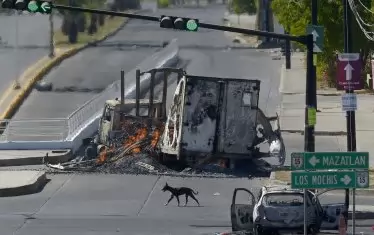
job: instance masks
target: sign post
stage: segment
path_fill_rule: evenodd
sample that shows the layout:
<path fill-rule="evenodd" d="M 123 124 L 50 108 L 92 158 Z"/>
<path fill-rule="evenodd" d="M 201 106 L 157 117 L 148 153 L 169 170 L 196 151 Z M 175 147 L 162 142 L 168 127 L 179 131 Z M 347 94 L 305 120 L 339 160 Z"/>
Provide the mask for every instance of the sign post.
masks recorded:
<path fill-rule="evenodd" d="M 369 172 L 369 152 L 295 152 L 291 154 L 291 188 L 304 189 L 304 201 L 305 199 L 306 189 L 345 189 L 368 188 L 370 183 Z M 355 204 L 355 195 L 353 195 L 353 214 L 352 219 L 354 224 Z M 306 218 L 306 205 L 304 202 L 304 218 Z"/>

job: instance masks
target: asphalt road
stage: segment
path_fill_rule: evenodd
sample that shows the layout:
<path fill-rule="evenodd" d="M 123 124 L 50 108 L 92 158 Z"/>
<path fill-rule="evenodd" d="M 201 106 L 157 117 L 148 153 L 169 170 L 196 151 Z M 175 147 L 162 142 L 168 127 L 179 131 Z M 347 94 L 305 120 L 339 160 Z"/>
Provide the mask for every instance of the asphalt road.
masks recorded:
<path fill-rule="evenodd" d="M 89 175 L 49 175 L 51 180 L 40 193 L 32 195 L 4 198 L 0 199 L 0 225 L 2 229 L 2 234 L 31 235 L 50 234 L 60 235 L 71 234 L 93 235 L 106 234 L 131 234 L 135 235 L 168 234 L 212 234 L 219 232 L 231 231 L 229 211 L 233 189 L 237 187 L 245 187 L 256 193 L 264 183 L 264 179 L 228 179 L 176 178 L 138 175 Z M 193 201 L 190 201 L 187 207 L 176 207 L 176 201 L 172 201 L 166 208 L 164 205 L 170 194 L 160 191 L 166 182 L 173 186 L 184 186 L 191 187 L 199 192 L 197 197 L 202 207 L 196 207 Z M 374 220 L 359 220 L 356 232 L 370 233 Z M 338 198 L 330 197 L 329 202 L 340 202 Z M 373 205 L 373 199 L 366 201 L 367 205 Z M 184 205 L 184 198 L 181 198 L 181 205 Z"/>
<path fill-rule="evenodd" d="M 245 187 L 258 189 L 262 183 L 261 179 L 246 180 L 234 179 L 190 179 L 149 176 L 113 175 L 59 175 L 57 176 L 50 176 L 51 180 L 41 193 L 32 195 L 9 198 L 1 198 L 0 203 L 0 225 L 2 229 L 2 234 L 32 235 L 49 234 L 80 234 L 84 235 L 103 234 L 184 234 L 213 234 L 218 231 L 230 231 L 229 210 L 232 193 L 235 187 Z M 202 207 L 196 207 L 194 202 L 190 202 L 188 207 L 176 207 L 176 201 L 172 201 L 168 207 L 163 206 L 170 194 L 160 191 L 166 181 L 171 185 L 178 186 L 188 186 L 200 192 L 197 197 Z M 180 205 L 184 204 L 183 198 Z"/>
<path fill-rule="evenodd" d="M 0 80 L 0 93 L 7 89 L 17 77 L 21 75 L 23 71 L 44 56 L 48 55 L 49 35 L 49 29 L 48 16 L 39 15 L 30 15 L 26 13 L 21 15 L 12 15 L 0 14 L 0 63 L 0 69 L 1 73 Z M 56 27 L 60 27 L 61 21 L 59 18 L 55 17 L 55 21 L 54 23 Z M 18 43 L 18 49 L 15 48 Z"/>

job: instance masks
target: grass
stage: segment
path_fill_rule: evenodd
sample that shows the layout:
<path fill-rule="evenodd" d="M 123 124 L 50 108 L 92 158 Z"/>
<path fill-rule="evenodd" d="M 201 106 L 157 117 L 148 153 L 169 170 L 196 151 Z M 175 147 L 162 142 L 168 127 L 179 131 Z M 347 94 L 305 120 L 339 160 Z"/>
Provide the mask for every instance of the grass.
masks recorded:
<path fill-rule="evenodd" d="M 291 183 L 291 171 L 278 171 L 276 172 L 275 173 L 275 180 L 282 181 L 282 182 Z M 369 178 L 370 188 L 374 188 L 374 169 L 372 168 L 370 169 L 369 170 Z"/>
<path fill-rule="evenodd" d="M 93 35 L 89 35 L 85 32 L 83 33 L 79 33 L 78 38 L 78 42 L 73 45 L 81 44 L 86 44 L 94 41 L 99 40 L 117 29 L 127 20 L 127 18 L 119 17 L 115 17 L 113 18 L 106 18 L 105 23 L 103 26 L 98 27 L 98 31 L 94 34 Z M 54 41 L 56 46 L 72 45 L 68 41 L 68 36 L 64 35 L 61 31 L 60 29 L 54 33 Z"/>

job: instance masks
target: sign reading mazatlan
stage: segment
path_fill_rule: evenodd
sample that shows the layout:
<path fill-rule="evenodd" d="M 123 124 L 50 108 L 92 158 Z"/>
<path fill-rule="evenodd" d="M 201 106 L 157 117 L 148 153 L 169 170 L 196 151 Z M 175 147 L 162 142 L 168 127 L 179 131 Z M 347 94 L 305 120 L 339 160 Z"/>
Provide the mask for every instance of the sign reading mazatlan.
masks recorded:
<path fill-rule="evenodd" d="M 302 153 L 291 153 L 291 170 L 315 170 L 338 169 L 369 169 L 369 152 L 309 152 Z"/>

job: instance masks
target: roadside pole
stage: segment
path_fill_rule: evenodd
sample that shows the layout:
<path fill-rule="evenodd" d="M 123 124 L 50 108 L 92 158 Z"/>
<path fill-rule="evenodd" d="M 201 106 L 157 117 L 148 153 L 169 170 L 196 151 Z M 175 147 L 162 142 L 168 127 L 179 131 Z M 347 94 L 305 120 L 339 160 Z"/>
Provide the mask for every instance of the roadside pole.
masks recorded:
<path fill-rule="evenodd" d="M 49 36 L 49 57 L 52 58 L 55 56 L 54 39 L 54 29 L 53 18 L 53 14 L 52 12 L 49 16 L 49 31 L 50 29 Z"/>
<path fill-rule="evenodd" d="M 20 12 L 16 10 L 15 9 L 14 14 L 16 17 L 15 37 L 15 48 L 16 60 L 16 64 L 20 63 L 19 62 L 19 18 Z M 16 68 L 16 78 L 13 87 L 16 90 L 21 88 L 21 86 L 19 80 L 18 81 L 19 76 L 19 72 L 20 72 L 18 68 Z"/>
<path fill-rule="evenodd" d="M 311 24 L 314 25 L 318 25 L 318 5 L 317 0 L 312 0 L 311 13 Z M 316 67 L 317 59 L 317 55 L 315 51 L 314 57 L 315 56 L 313 68 L 313 75 L 317 80 L 317 76 L 316 71 L 317 71 Z M 316 111 L 318 110 L 317 105 L 317 96 L 315 97 L 316 101 L 315 100 L 316 107 L 315 105 Z M 315 89 L 317 89 L 317 84 L 316 87 Z"/>
<path fill-rule="evenodd" d="M 350 8 L 348 0 L 343 0 L 344 24 L 344 53 L 351 53 L 352 51 L 351 22 L 352 17 Z M 346 111 L 347 135 L 347 150 L 350 152 L 356 152 L 356 137 L 355 114 L 355 110 L 350 110 Z M 347 95 L 348 96 L 352 96 L 356 100 L 353 88 L 349 82 L 345 90 Z M 346 189 L 345 194 L 345 203 L 347 208 L 347 212 L 346 217 L 348 222 L 349 195 L 349 189 Z M 355 234 L 355 224 L 354 215 L 355 211 L 353 209 L 353 234 Z M 351 75 L 346 76 L 346 81 L 351 80 Z M 353 200 L 355 200 L 355 189 L 353 189 Z M 350 64 L 348 63 L 347 71 L 351 70 Z M 355 210 L 355 205 L 353 205 L 353 206 Z"/>

